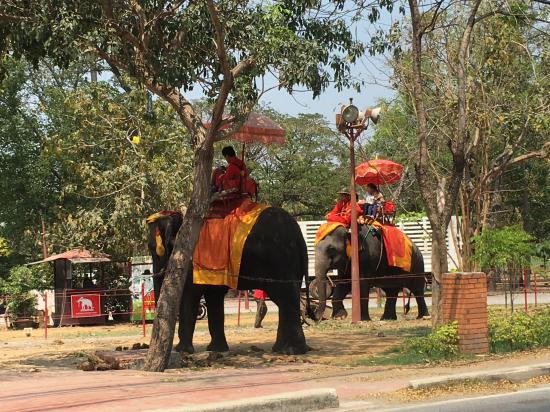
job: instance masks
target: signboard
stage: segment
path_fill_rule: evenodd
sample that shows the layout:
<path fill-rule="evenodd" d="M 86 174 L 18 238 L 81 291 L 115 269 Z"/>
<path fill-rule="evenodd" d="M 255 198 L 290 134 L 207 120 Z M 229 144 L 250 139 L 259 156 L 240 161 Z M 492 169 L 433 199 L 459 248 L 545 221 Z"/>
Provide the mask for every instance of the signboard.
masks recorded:
<path fill-rule="evenodd" d="M 147 256 L 148 257 L 133 257 L 131 261 L 132 262 L 131 271 L 131 281 L 130 290 L 132 294 L 132 321 L 142 321 L 142 297 L 141 293 L 142 283 L 144 288 L 144 295 L 143 304 L 145 311 L 145 320 L 154 320 L 155 316 L 155 302 L 153 282 L 151 257 Z"/>
<path fill-rule="evenodd" d="M 76 294 L 70 296 L 71 300 L 71 317 L 73 318 L 94 317 L 101 316 L 101 299 L 100 294 Z"/>

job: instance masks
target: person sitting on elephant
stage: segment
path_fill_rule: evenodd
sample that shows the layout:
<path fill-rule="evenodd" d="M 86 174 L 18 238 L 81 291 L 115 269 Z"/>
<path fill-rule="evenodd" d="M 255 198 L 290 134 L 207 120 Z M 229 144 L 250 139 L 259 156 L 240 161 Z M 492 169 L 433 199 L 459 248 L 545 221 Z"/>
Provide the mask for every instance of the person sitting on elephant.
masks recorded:
<path fill-rule="evenodd" d="M 227 168 L 223 165 L 218 165 L 213 171 L 212 175 L 211 186 L 211 193 L 218 192 L 220 189 L 217 184 L 218 180 L 226 173 Z"/>
<path fill-rule="evenodd" d="M 370 182 L 367 186 L 367 192 L 366 199 L 367 201 L 365 210 L 365 214 L 373 219 L 376 218 L 378 211 L 383 205 L 384 201 L 384 197 L 377 186 Z"/>
<path fill-rule="evenodd" d="M 227 162 L 228 164 L 226 171 L 222 174 L 219 174 L 216 180 L 216 185 L 220 191 L 224 191 L 241 192 L 243 184 L 248 175 L 248 171 L 244 162 L 240 159 L 236 157 L 236 153 L 232 146 L 227 146 L 222 149 L 222 154 Z"/>
<path fill-rule="evenodd" d="M 335 206 L 326 216 L 326 220 L 329 222 L 338 222 L 343 224 L 347 227 L 351 227 L 351 197 L 348 191 L 345 188 L 338 192 L 339 199 Z M 362 215 L 363 211 L 360 205 L 356 204 L 356 209 L 359 217 Z"/>

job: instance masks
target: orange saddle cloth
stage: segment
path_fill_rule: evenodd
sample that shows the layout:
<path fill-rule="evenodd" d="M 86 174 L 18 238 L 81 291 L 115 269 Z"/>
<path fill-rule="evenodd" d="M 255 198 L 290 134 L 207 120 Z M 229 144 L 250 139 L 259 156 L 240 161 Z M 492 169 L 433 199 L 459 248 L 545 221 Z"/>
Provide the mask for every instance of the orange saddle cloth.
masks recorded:
<path fill-rule="evenodd" d="M 383 240 L 387 256 L 387 261 L 389 266 L 400 268 L 410 273 L 412 265 L 412 241 L 397 227 L 389 225 L 381 225 L 382 228 Z"/>
<path fill-rule="evenodd" d="M 232 288 L 236 288 L 240 271 L 241 260 L 245 242 L 261 213 L 270 206 L 254 202 L 248 198 L 242 198 L 228 203 L 215 203 L 203 225 L 193 256 L 193 280 L 194 284 L 223 285 Z"/>
<path fill-rule="evenodd" d="M 321 225 L 316 232 L 316 236 L 315 240 L 314 245 L 316 245 L 336 229 L 341 226 L 345 228 L 347 227 L 342 223 L 338 222 L 326 222 L 322 224 Z"/>

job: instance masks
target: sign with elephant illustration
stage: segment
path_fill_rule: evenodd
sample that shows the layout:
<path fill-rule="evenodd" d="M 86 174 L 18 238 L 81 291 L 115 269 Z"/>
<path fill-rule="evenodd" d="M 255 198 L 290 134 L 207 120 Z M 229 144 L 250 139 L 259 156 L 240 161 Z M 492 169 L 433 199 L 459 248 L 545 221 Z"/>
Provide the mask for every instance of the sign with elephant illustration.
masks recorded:
<path fill-rule="evenodd" d="M 100 294 L 80 294 L 76 295 L 71 295 L 71 315 L 73 318 L 92 317 L 101 316 L 101 298 Z"/>

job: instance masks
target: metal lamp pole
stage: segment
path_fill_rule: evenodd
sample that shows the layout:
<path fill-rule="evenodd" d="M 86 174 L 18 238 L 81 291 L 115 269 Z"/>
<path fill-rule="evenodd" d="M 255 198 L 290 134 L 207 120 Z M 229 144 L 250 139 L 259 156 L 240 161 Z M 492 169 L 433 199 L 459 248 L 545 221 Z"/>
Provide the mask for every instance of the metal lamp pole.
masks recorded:
<path fill-rule="evenodd" d="M 350 171 L 351 219 L 351 269 L 352 291 L 352 323 L 358 323 L 361 319 L 361 296 L 359 266 L 359 253 L 358 230 L 356 205 L 357 203 L 355 185 L 355 142 L 362 132 L 367 128 L 369 119 L 376 123 L 380 112 L 380 108 L 371 109 L 367 109 L 360 118 L 359 110 L 352 103 L 352 99 L 350 99 L 350 103 L 347 107 L 342 107 L 341 113 L 336 116 L 337 129 L 349 139 L 350 147 Z"/>
<path fill-rule="evenodd" d="M 355 131 L 353 127 L 346 130 L 346 136 L 348 137 L 350 144 L 350 172 L 351 177 L 350 182 L 351 208 L 351 268 L 352 290 L 352 323 L 358 323 L 361 319 L 361 295 L 360 286 L 359 263 L 358 227 L 357 220 L 356 199 L 355 176 L 355 151 L 354 149 L 355 141 L 361 132 L 360 130 Z"/>

